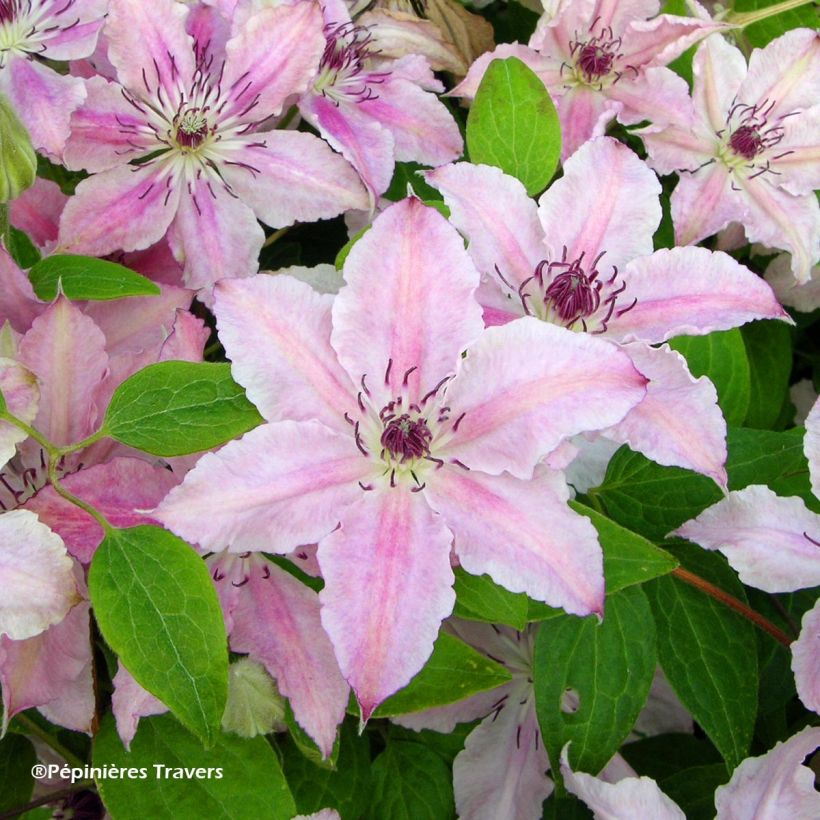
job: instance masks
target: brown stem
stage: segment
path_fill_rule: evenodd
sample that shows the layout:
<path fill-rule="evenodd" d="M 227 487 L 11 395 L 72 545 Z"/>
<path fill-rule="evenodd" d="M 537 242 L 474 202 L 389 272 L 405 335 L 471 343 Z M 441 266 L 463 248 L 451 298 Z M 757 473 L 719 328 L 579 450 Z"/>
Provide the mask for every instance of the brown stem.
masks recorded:
<path fill-rule="evenodd" d="M 687 583 L 734 610 L 769 634 L 786 647 L 790 646 L 794 639 L 789 636 L 770 621 L 733 596 L 699 576 L 681 567 L 679 567 L 672 571 L 672 575 Z"/>
<path fill-rule="evenodd" d="M 24 814 L 30 810 L 38 807 L 70 797 L 76 792 L 88 789 L 95 789 L 95 785 L 93 781 L 85 780 L 73 784 L 69 787 L 53 792 L 31 801 L 25 804 L 0 813 L 0 820 L 9 820 Z"/>

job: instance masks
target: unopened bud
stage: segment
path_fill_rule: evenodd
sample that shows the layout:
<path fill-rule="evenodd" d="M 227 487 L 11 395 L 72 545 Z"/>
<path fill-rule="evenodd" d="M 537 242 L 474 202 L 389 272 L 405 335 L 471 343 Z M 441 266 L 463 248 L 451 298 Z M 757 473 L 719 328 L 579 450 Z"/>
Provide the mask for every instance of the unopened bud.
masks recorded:
<path fill-rule="evenodd" d="M 16 198 L 34 183 L 36 177 L 37 159 L 28 133 L 7 98 L 0 93 L 0 203 L 7 203 Z"/>

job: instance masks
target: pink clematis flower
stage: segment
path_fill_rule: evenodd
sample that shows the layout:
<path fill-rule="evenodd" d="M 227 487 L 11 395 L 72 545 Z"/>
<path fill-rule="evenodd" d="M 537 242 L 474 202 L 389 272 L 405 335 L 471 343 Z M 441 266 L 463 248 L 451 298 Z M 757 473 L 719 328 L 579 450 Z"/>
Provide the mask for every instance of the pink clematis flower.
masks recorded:
<path fill-rule="evenodd" d="M 742 53 L 719 36 L 708 38 L 694 56 L 694 95 L 667 118 L 641 131 L 652 165 L 660 173 L 682 173 L 670 201 L 678 244 L 693 244 L 734 222 L 742 223 L 750 241 L 790 251 L 794 276 L 801 283 L 809 281 L 812 266 L 820 256 L 820 207 L 813 192 L 820 184 L 820 33 L 807 29 L 795 29 L 753 52 L 747 67 Z"/>
<path fill-rule="evenodd" d="M 88 99 L 72 118 L 72 134 L 66 149 L 66 165 L 95 173 L 80 184 L 62 214 L 58 244 L 63 251 L 103 255 L 118 249 L 127 251 L 147 248 L 167 234 L 176 255 L 185 262 L 185 283 L 196 289 L 208 289 L 220 278 L 255 274 L 264 234 L 256 218 L 276 227 L 334 216 L 349 209 L 367 207 L 365 192 L 353 169 L 316 136 L 293 131 L 259 132 L 259 126 L 281 111 L 287 98 L 306 89 L 325 45 L 319 8 L 313 1 L 263 10 L 251 15 L 218 54 L 185 31 L 189 8 L 172 0 L 157 0 L 147 5 L 136 0 L 113 0 L 105 30 L 109 59 L 117 69 L 118 84 L 98 77 L 87 80 Z"/>
<path fill-rule="evenodd" d="M 681 466 L 704 473 L 725 487 L 725 425 L 711 381 L 692 378 L 684 359 L 666 346 L 650 347 L 676 336 L 705 334 L 762 318 L 789 319 L 767 284 L 726 254 L 698 248 L 678 248 L 653 252 L 653 235 L 661 217 L 658 179 L 632 151 L 611 138 L 601 137 L 585 143 L 564 165 L 564 175 L 543 194 L 536 207 L 519 181 L 487 166 L 459 163 L 427 172 L 426 179 L 440 190 L 451 212 L 451 220 L 469 241 L 469 252 L 484 277 L 479 293 L 487 325 L 502 324 L 527 315 L 567 329 L 598 335 L 617 341 L 650 380 L 646 398 L 618 424 L 605 432 L 607 437 L 636 449 L 661 464 Z"/>
<path fill-rule="evenodd" d="M 46 67 L 38 58 L 63 61 L 88 57 L 95 49 L 98 34 L 104 21 L 109 0 L 0 0 L 0 91 L 10 99 L 22 121 L 29 131 L 35 148 L 57 161 L 62 161 L 64 147 L 69 134 L 69 118 L 86 97 L 83 85 L 79 79 L 62 75 Z"/>
<path fill-rule="evenodd" d="M 698 3 L 689 3 L 698 16 L 683 17 L 658 13 L 661 4 L 656 0 L 574 0 L 560 5 L 554 15 L 544 14 L 527 47 L 519 44 L 504 44 L 475 61 L 464 81 L 451 92 L 456 96 L 474 97 L 486 69 L 493 59 L 514 56 L 528 64 L 541 78 L 556 103 L 561 123 L 563 159 L 570 156 L 587 140 L 602 135 L 614 118 L 627 125 L 660 117 L 664 119 L 688 98 L 686 82 L 665 66 L 693 44 L 715 31 L 727 28 L 726 24 L 714 22 Z"/>
<path fill-rule="evenodd" d="M 473 295 L 479 279 L 458 235 L 438 212 L 411 198 L 387 209 L 353 248 L 345 265 L 346 286 L 335 296 L 320 294 L 286 275 L 221 283 L 214 294 L 218 329 L 236 378 L 269 422 L 202 459 L 154 513 L 174 532 L 207 550 L 289 552 L 302 544 L 318 543 L 318 560 L 324 580 L 321 615 L 343 674 L 358 695 L 364 721 L 385 698 L 406 684 L 428 659 L 441 622 L 453 608 L 451 547 L 469 572 L 490 574 L 499 584 L 576 613 L 602 612 L 603 598 L 602 560 L 594 529 L 566 507 L 568 489 L 559 474 L 535 467 L 540 459 L 574 433 L 615 423 L 645 395 L 644 381 L 625 355 L 605 341 L 567 333 L 532 320 L 482 332 L 481 310 Z"/>

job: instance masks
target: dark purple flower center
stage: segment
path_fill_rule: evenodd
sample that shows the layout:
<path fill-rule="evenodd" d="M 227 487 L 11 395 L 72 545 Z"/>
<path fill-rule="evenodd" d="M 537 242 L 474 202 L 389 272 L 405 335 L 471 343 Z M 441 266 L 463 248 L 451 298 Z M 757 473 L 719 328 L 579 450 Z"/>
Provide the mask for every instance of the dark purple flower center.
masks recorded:
<path fill-rule="evenodd" d="M 9 23 L 13 22 L 20 10 L 21 0 L 0 0 L 0 24 Z"/>
<path fill-rule="evenodd" d="M 600 45 L 590 42 L 583 45 L 580 50 L 578 58 L 578 65 L 587 78 L 591 80 L 597 79 L 609 73 L 612 68 L 615 56 L 614 52 Z"/>
<path fill-rule="evenodd" d="M 559 274 L 554 278 L 544 292 L 544 299 L 564 322 L 574 322 L 581 318 L 589 317 L 596 311 L 600 304 L 601 283 L 589 278 L 580 268 L 576 267 Z"/>
<path fill-rule="evenodd" d="M 735 155 L 751 163 L 751 168 L 756 168 L 754 176 L 770 171 L 776 173 L 771 167 L 771 162 L 793 152 L 788 151 L 772 156 L 763 157 L 757 164 L 751 162 L 768 149 L 774 147 L 784 138 L 785 130 L 781 121 L 792 114 L 782 115 L 774 119 L 774 124 L 770 123 L 769 118 L 776 105 L 775 101 L 764 100 L 753 106 L 738 102 L 730 109 L 727 119 L 727 130 L 729 134 L 728 145 Z M 722 136 L 725 131 L 720 131 L 717 136 Z"/>
<path fill-rule="evenodd" d="M 430 443 L 432 439 L 432 434 L 424 418 L 411 416 L 406 413 L 387 420 L 380 441 L 385 450 L 395 459 L 401 462 L 424 457 L 430 454 Z"/>
<path fill-rule="evenodd" d="M 176 142 L 181 148 L 194 149 L 199 147 L 208 135 L 210 130 L 206 112 L 206 109 L 193 108 L 183 111 L 175 117 L 176 133 Z"/>
<path fill-rule="evenodd" d="M 605 27 L 597 34 L 583 40 L 576 34 L 576 39 L 570 43 L 570 54 L 574 58 L 576 70 L 582 74 L 585 81 L 589 83 L 596 83 L 606 76 L 613 72 L 615 60 L 621 56 L 619 52 L 623 39 L 615 36 L 611 27 Z M 597 23 L 597 19 L 588 30 L 591 36 Z M 620 78 L 621 74 L 615 71 L 615 81 Z M 562 67 L 562 73 L 565 66 L 565 63 Z"/>
<path fill-rule="evenodd" d="M 743 125 L 733 132 L 730 138 L 730 146 L 736 153 L 750 160 L 759 154 L 763 149 L 763 140 L 759 131 L 751 125 Z"/>
<path fill-rule="evenodd" d="M 388 74 L 367 70 L 366 61 L 378 53 L 372 46 L 372 36 L 366 27 L 358 26 L 351 22 L 342 24 L 331 24 L 325 27 L 326 45 L 320 63 L 319 73 L 314 85 L 315 90 L 338 104 L 342 101 L 363 102 L 378 97 L 371 86 L 383 83 Z"/>

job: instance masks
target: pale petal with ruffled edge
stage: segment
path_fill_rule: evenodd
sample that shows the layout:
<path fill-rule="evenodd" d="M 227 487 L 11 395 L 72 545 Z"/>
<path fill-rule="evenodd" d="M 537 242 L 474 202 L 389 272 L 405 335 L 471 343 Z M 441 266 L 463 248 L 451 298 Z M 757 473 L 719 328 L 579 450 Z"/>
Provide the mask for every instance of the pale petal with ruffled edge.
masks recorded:
<path fill-rule="evenodd" d="M 784 820 L 815 820 L 820 814 L 820 795 L 814 787 L 815 774 L 809 767 L 802 765 L 804 759 L 820 746 L 820 728 L 806 727 L 785 742 L 780 742 L 764 756 L 746 758 L 735 770 L 729 783 L 716 789 L 715 800 L 718 820 Z"/>
<path fill-rule="evenodd" d="M 617 308 L 608 326 L 608 336 L 624 341 L 639 340 L 650 343 L 658 343 L 680 335 L 702 335 L 735 327 L 758 319 L 777 319 L 793 324 L 787 312 L 781 307 L 769 285 L 726 253 L 691 246 L 657 250 L 654 254 L 631 261 L 623 271 L 623 280 L 627 285 L 625 293 L 619 297 L 618 306 L 637 300 L 635 306 L 619 315 Z"/>
<path fill-rule="evenodd" d="M 322 628 L 318 595 L 282 569 L 260 557 L 256 560 L 265 564 L 267 575 L 259 565 L 253 565 L 232 612 L 233 624 L 230 634 L 230 645 L 233 652 L 247 653 L 253 658 L 262 662 L 276 681 L 279 691 L 289 699 L 296 720 L 315 741 L 325 757 L 329 757 L 333 748 L 337 727 L 344 717 L 350 691 L 340 671 L 329 639 Z"/>
<path fill-rule="evenodd" d="M 136 734 L 140 718 L 163 714 L 169 710 L 161 701 L 141 687 L 120 661 L 116 675 L 113 679 L 113 692 L 111 698 L 112 711 L 115 719 L 118 734 L 126 750 L 130 750 L 130 745 Z"/>
<path fill-rule="evenodd" d="M 567 790 L 582 800 L 593 811 L 595 820 L 632 820 L 636 818 L 652 818 L 652 820 L 686 820 L 686 816 L 677 804 L 662 792 L 655 781 L 648 777 L 627 777 L 614 784 L 606 782 L 589 774 L 581 772 L 573 772 L 568 763 L 568 743 L 561 752 L 561 770 Z"/>
<path fill-rule="evenodd" d="M 689 89 L 687 82 L 669 69 L 662 66 L 646 68 L 635 78 L 623 83 L 615 83 L 606 90 L 606 96 L 611 100 L 620 103 L 622 107 L 618 114 L 618 119 L 622 124 L 631 125 L 648 120 L 654 123 L 674 121 L 690 106 Z"/>
<path fill-rule="evenodd" d="M 727 497 L 684 524 L 672 533 L 709 549 L 721 550 L 745 584 L 770 592 L 787 592 L 820 585 L 820 515 L 809 510 L 801 499 L 796 497 L 779 497 L 764 485 L 752 485 L 742 490 L 730 492 Z"/>
<path fill-rule="evenodd" d="M 460 355 L 482 331 L 481 310 L 473 295 L 480 279 L 458 233 L 438 211 L 411 197 L 388 208 L 351 250 L 343 267 L 347 286 L 334 298 L 332 345 L 355 385 L 364 377 L 377 405 L 381 406 L 400 395 L 406 384 L 410 402 L 417 402 L 443 379 L 455 371 Z"/>
<path fill-rule="evenodd" d="M 333 265 L 328 263 L 321 263 L 313 267 L 295 266 L 280 268 L 275 271 L 263 272 L 274 276 L 283 275 L 292 277 L 309 285 L 318 293 L 336 295 L 345 284 L 342 272 Z"/>
<path fill-rule="evenodd" d="M 10 221 L 17 228 L 25 232 L 44 254 L 48 251 L 57 237 L 59 219 L 68 198 L 54 181 L 38 177 L 32 186 L 10 203 Z M 5 250 L 0 247 L 0 256 L 6 255 Z"/>
<path fill-rule="evenodd" d="M 430 477 L 423 494 L 453 532 L 455 550 L 464 569 L 475 575 L 488 574 L 497 583 L 513 592 L 523 592 L 535 599 L 578 615 L 603 614 L 604 591 L 603 558 L 596 531 L 588 519 L 575 513 L 567 505 L 569 491 L 562 474 L 541 467 L 530 482 L 503 475 L 493 476 L 448 465 Z"/>
<path fill-rule="evenodd" d="M 550 261 L 562 259 L 562 248 L 567 247 L 567 260 L 573 260 L 583 253 L 588 264 L 605 252 L 601 266 L 620 268 L 632 259 L 653 253 L 652 237 L 661 219 L 659 196 L 661 188 L 656 176 L 630 149 L 613 139 L 604 137 L 584 144 L 564 165 L 564 176 L 552 184 L 539 200 L 538 213 L 543 227 Z"/>
<path fill-rule="evenodd" d="M 39 403 L 39 389 L 36 378 L 33 373 L 13 360 L 0 357 L 0 394 L 7 410 L 25 423 L 30 424 L 36 416 Z M 17 445 L 28 437 L 27 433 L 9 422 L 0 420 L 0 469 L 14 456 Z"/>
<path fill-rule="evenodd" d="M 609 99 L 598 91 L 585 86 L 573 86 L 555 100 L 561 126 L 561 158 L 563 163 L 581 148 L 589 140 L 603 136 L 609 126 L 622 109 L 622 104 L 617 101 Z"/>
<path fill-rule="evenodd" d="M 656 349 L 640 343 L 623 346 L 641 373 L 649 379 L 646 397 L 617 425 L 603 432 L 607 437 L 629 446 L 661 465 L 682 467 L 711 477 L 723 488 L 727 488 L 727 477 L 724 465 L 727 457 L 726 440 L 726 424 L 717 402 L 717 391 L 707 377 L 694 378 L 690 373 L 685 358 L 665 345 Z"/>
<path fill-rule="evenodd" d="M 769 151 L 778 156 L 776 168 L 778 186 L 795 195 L 804 195 L 813 193 L 816 189 L 820 189 L 820 115 L 820 105 L 815 105 L 807 110 L 801 111 L 799 115 L 785 120 L 783 124 L 784 132 L 783 139 Z"/>
<path fill-rule="evenodd" d="M 60 537 L 53 532 L 32 513 L 24 510 L 15 510 L 0 516 L 0 584 L 4 591 L 0 609 L 0 633 L 15 641 L 28 639 L 41 633 L 49 627 L 61 621 L 79 598 L 73 574 L 73 564 Z"/>
<path fill-rule="evenodd" d="M 256 135 L 253 142 L 238 142 L 219 149 L 224 161 L 220 169 L 223 178 L 263 223 L 278 228 L 292 225 L 295 221 L 309 222 L 332 217 L 349 210 L 368 208 L 367 194 L 357 174 L 348 162 L 314 135 L 293 131 L 281 131 Z"/>
<path fill-rule="evenodd" d="M 173 177 L 171 169 L 160 163 L 137 167 L 126 165 L 88 178 L 79 183 L 74 195 L 68 201 L 61 217 L 57 253 L 71 253 L 103 256 L 117 250 L 138 250 L 147 248 L 160 240 L 165 234 L 176 213 L 180 197 L 180 189 Z"/>
<path fill-rule="evenodd" d="M 95 49 L 99 33 L 102 28 L 108 8 L 108 0 L 75 0 L 71 3 L 54 2 L 50 4 L 54 10 L 50 11 L 48 19 L 49 24 L 48 29 L 40 29 L 41 40 L 46 50 L 46 55 L 50 60 L 65 61 L 76 60 L 90 55 Z"/>
<path fill-rule="evenodd" d="M 357 482 L 373 469 L 373 464 L 358 451 L 352 435 L 343 437 L 316 421 L 302 422 L 283 421 L 258 427 L 214 453 L 203 456 L 181 486 L 174 488 L 152 514 L 170 529 L 186 540 L 210 550 L 289 552 L 301 544 L 316 542 L 335 528 L 345 510 L 362 492 Z"/>
<path fill-rule="evenodd" d="M 468 251 L 480 273 L 496 281 L 497 286 L 501 287 L 496 268 L 507 282 L 516 287 L 532 276 L 536 266 L 544 257 L 543 233 L 536 205 L 520 181 L 494 167 L 460 162 L 425 173 L 426 180 L 440 191 L 450 212 L 450 220 L 468 240 Z"/>
<path fill-rule="evenodd" d="M 796 282 L 791 269 L 791 258 L 789 254 L 783 253 L 775 257 L 767 267 L 764 276 L 783 306 L 792 307 L 799 312 L 810 313 L 820 306 L 820 265 L 813 266 L 810 280 L 801 284 Z"/>
<path fill-rule="evenodd" d="M 815 496 L 820 498 L 820 399 L 815 401 L 806 419 L 805 424 L 806 433 L 804 439 L 804 451 L 808 462 L 812 489 Z"/>
<path fill-rule="evenodd" d="M 171 331 L 161 346 L 158 361 L 182 361 L 199 362 L 203 360 L 205 347 L 212 331 L 204 321 L 185 310 L 178 309 Z"/>
<path fill-rule="evenodd" d="M 799 638 L 791 644 L 792 659 L 791 667 L 795 677 L 795 683 L 798 695 L 805 707 L 820 714 L 820 600 L 813 608 L 805 613 L 802 619 Z"/>
<path fill-rule="evenodd" d="M 702 120 L 716 133 L 725 129 L 728 115 L 737 95 L 740 86 L 746 76 L 747 68 L 746 61 L 739 49 L 729 44 L 725 38 L 719 36 L 708 38 L 697 50 L 693 59 L 694 84 L 692 97 L 695 108 Z"/>
<path fill-rule="evenodd" d="M 225 280 L 215 288 L 215 311 L 220 339 L 231 362 L 233 378 L 246 389 L 248 397 L 268 421 L 317 419 L 332 429 L 349 433 L 350 428 L 343 415 L 356 408 L 355 387 L 338 361 L 330 342 L 332 297 L 316 293 L 311 287 L 290 277 L 277 275 L 254 277 L 245 281 Z"/>
<path fill-rule="evenodd" d="M 497 475 L 505 470 L 522 479 L 530 478 L 536 463 L 564 440 L 578 433 L 603 429 L 620 421 L 646 394 L 646 379 L 637 371 L 628 356 L 615 345 L 587 334 L 574 333 L 529 316 L 499 327 L 488 328 L 471 347 L 446 395 L 453 420 L 464 414 L 452 441 L 436 453 L 447 460 L 459 459 L 469 467 Z"/>
<path fill-rule="evenodd" d="M 20 333 L 24 333 L 28 330 L 35 319 L 42 313 L 46 306 L 36 296 L 28 277 L 18 266 L 0 241 L 0 326 L 8 321 L 14 330 Z M 4 355 L 8 355 L 11 351 L 6 351 Z"/>
<path fill-rule="evenodd" d="M 318 559 L 326 585 L 320 593 L 322 623 L 332 642 L 343 674 L 356 692 L 364 722 L 383 700 L 407 684 L 429 658 L 442 620 L 451 613 L 455 600 L 450 555 L 452 536 L 440 517 L 434 514 L 421 495 L 401 486 L 368 492 L 342 514 L 342 526 L 319 543 Z"/>

